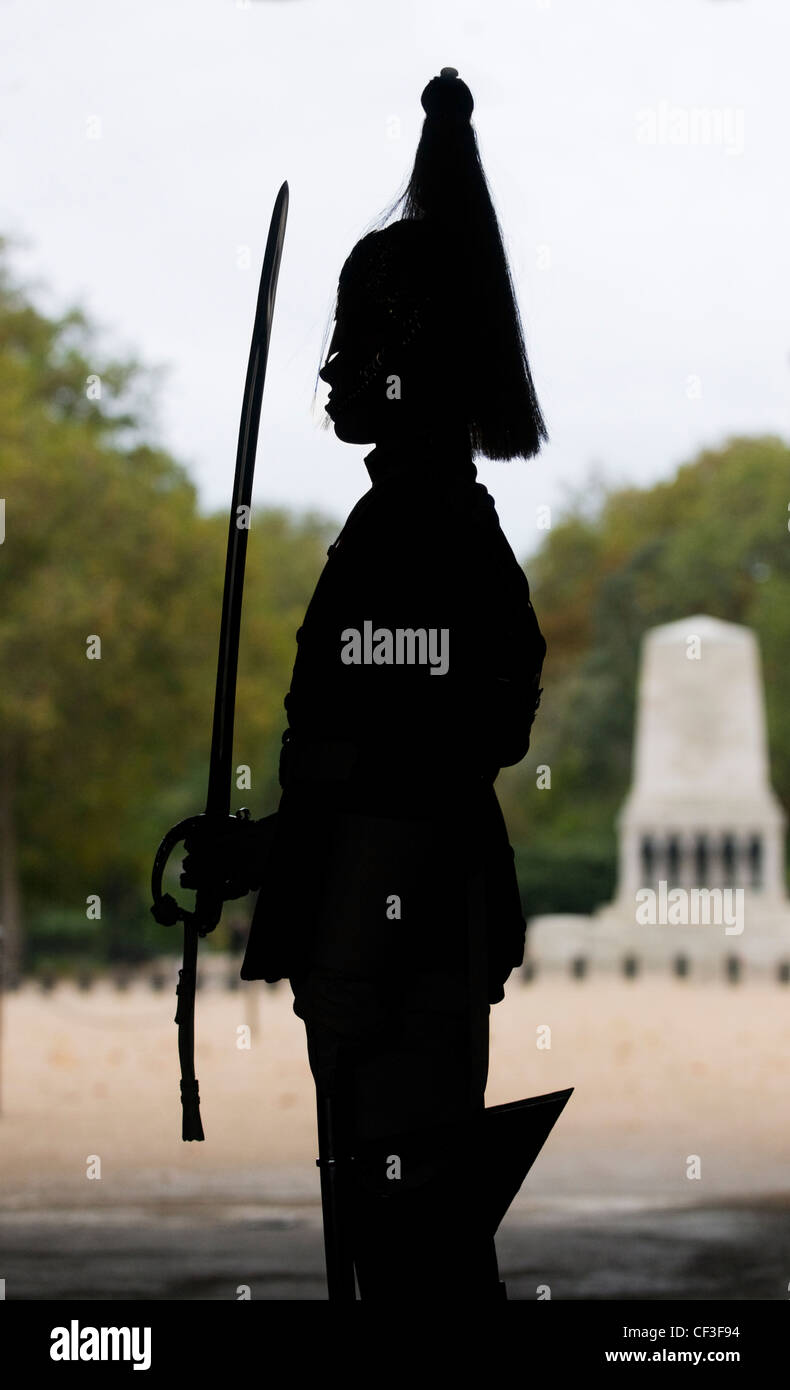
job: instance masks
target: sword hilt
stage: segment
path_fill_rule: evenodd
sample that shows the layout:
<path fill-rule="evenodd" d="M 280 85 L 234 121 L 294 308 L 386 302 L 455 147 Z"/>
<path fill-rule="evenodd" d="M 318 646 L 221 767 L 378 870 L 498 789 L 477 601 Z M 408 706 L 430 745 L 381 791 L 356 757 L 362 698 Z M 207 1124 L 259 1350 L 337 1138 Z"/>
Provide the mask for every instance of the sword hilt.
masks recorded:
<path fill-rule="evenodd" d="M 163 876 L 173 848 L 195 831 L 206 825 L 208 817 L 204 814 L 186 818 L 171 828 L 163 838 L 157 850 L 152 871 L 151 888 L 153 902 L 150 910 L 156 921 L 165 926 L 171 926 L 180 921 L 196 928 L 199 936 L 203 937 L 216 927 L 220 919 L 223 903 L 222 894 L 210 889 L 198 889 L 194 911 L 182 907 L 171 894 L 163 892 Z"/>

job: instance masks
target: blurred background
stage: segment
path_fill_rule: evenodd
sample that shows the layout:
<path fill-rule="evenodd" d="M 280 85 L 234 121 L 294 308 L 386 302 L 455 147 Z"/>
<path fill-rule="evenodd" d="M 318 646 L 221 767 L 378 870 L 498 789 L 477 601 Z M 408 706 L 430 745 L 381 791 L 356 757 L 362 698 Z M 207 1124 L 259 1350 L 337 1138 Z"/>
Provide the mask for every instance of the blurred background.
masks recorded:
<path fill-rule="evenodd" d="M 339 270 L 350 248 L 406 180 L 420 131 L 420 90 L 442 66 L 454 64 L 473 90 L 480 147 L 503 224 L 550 442 L 535 461 L 477 466 L 529 580 L 548 648 L 542 701 L 527 760 L 498 779 L 527 914 L 588 914 L 614 896 L 617 812 L 630 783 L 640 639 L 649 628 L 699 612 L 752 628 L 761 648 L 772 786 L 790 807 L 790 486 L 786 143 L 788 14 L 781 0 L 459 0 L 268 0 L 116 1 L 11 0 L 0 7 L 7 62 L 0 156 L 0 896 L 4 988 L 0 1037 L 1 1269 L 6 1297 L 267 1297 L 323 1297 L 310 1073 L 287 987 L 242 986 L 237 971 L 251 904 L 234 903 L 202 950 L 197 1049 L 207 1144 L 181 1145 L 173 1003 L 179 940 L 148 913 L 151 858 L 163 831 L 204 804 L 227 515 L 255 293 L 272 202 L 284 177 L 292 193 L 263 411 L 245 594 L 235 739 L 236 801 L 262 816 L 277 807 L 277 761 L 297 629 L 331 541 L 367 482 L 362 455 L 323 429 L 315 379 Z M 578 1089 L 505 1228 L 501 1250 L 513 1297 L 559 1297 L 786 1297 L 788 1003 L 781 981 L 569 978 L 539 972 L 514 978 L 493 1022 L 490 1103 L 573 1084 Z M 701 1155 L 701 1177 L 688 1177 L 688 1155 Z"/>

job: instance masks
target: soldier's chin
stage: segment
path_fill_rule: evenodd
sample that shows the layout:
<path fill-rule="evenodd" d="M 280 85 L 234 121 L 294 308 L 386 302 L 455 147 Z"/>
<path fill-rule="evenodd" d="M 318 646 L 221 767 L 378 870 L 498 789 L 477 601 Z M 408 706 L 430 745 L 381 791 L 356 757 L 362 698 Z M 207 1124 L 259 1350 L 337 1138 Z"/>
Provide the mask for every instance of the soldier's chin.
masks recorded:
<path fill-rule="evenodd" d="M 339 410 L 327 411 L 336 436 L 340 441 L 355 444 L 364 444 L 374 442 L 376 436 L 373 424 L 361 414 Z"/>

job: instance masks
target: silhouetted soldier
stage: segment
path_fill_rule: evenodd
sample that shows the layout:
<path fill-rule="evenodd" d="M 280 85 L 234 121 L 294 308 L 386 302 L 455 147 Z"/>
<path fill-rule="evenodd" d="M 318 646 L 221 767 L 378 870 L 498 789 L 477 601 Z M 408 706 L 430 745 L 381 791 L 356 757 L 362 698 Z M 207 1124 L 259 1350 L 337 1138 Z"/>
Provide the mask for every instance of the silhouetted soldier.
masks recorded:
<path fill-rule="evenodd" d="M 500 527 L 491 496 L 476 479 L 475 454 L 497 459 L 533 456 L 546 434 L 532 382 L 504 250 L 471 125 L 472 96 L 453 69 L 445 69 L 422 93 L 426 116 L 413 171 L 396 220 L 367 235 L 354 247 L 340 274 L 333 336 L 320 376 L 331 388 L 326 409 L 340 440 L 376 445 L 364 459 L 371 483 L 332 547 L 299 632 L 281 760 L 282 799 L 242 971 L 244 978 L 291 979 L 295 1011 L 305 1022 L 310 1063 L 319 1095 L 333 1096 L 354 1161 L 347 1203 L 351 1245 L 361 1298 L 392 1301 L 501 1296 L 493 1239 L 480 1212 L 470 1159 L 469 1124 L 483 1107 L 488 1064 L 489 1005 L 502 999 L 504 981 L 523 958 L 524 928 L 512 852 L 493 786 L 500 769 L 525 757 L 538 701 L 545 645 L 531 604 L 528 583 Z"/>

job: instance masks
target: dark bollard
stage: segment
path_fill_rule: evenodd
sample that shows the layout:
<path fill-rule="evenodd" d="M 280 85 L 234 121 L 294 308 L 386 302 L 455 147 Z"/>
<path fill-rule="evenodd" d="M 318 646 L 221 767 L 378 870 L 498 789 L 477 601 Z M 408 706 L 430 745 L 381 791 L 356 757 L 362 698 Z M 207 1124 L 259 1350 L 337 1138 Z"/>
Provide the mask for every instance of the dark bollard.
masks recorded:
<path fill-rule="evenodd" d="M 777 971 L 777 977 L 779 982 L 786 985 L 790 980 L 790 961 L 783 961 L 779 963 Z"/>
<path fill-rule="evenodd" d="M 579 956 L 574 958 L 571 963 L 571 974 L 573 978 L 582 980 L 586 976 L 588 967 L 587 958 Z"/>
<path fill-rule="evenodd" d="M 740 981 L 742 973 L 742 965 L 740 959 L 736 956 L 732 955 L 727 958 L 725 965 L 725 970 L 727 981 L 734 984 Z"/>
<path fill-rule="evenodd" d="M 522 979 L 527 983 L 532 982 L 536 975 L 536 966 L 534 960 L 528 959 L 524 961 L 522 969 Z"/>
<path fill-rule="evenodd" d="M 624 957 L 622 964 L 623 975 L 627 979 L 633 979 L 639 974 L 639 962 L 637 957 L 631 955 Z"/>
<path fill-rule="evenodd" d="M 689 974 L 689 961 L 687 957 L 682 955 L 677 955 L 674 960 L 673 965 L 674 974 L 679 978 L 687 978 Z"/>

